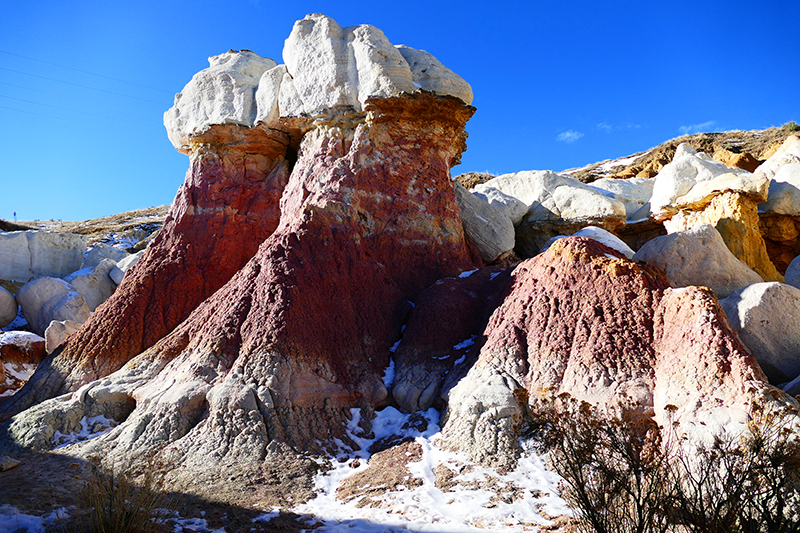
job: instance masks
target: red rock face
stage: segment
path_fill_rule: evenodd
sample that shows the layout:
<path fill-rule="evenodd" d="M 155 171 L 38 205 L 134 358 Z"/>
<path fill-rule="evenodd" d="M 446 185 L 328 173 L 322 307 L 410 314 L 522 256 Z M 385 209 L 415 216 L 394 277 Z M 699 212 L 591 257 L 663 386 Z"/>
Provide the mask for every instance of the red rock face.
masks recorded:
<path fill-rule="evenodd" d="M 301 450 L 312 450 L 331 436 L 342 436 L 351 407 L 374 408 L 388 396 L 381 377 L 389 362 L 389 348 L 400 338 L 400 329 L 414 299 L 434 281 L 481 265 L 466 244 L 448 171 L 463 149 L 463 126 L 473 111 L 456 100 L 425 95 L 371 101 L 365 123 L 353 128 L 344 124 L 319 127 L 305 135 L 297 162 L 281 202 L 282 217 L 277 231 L 262 244 L 256 256 L 221 289 L 199 306 L 186 321 L 142 357 L 171 362 L 147 388 L 159 391 L 159 383 L 191 382 L 193 391 L 211 387 L 205 394 L 209 411 L 207 420 L 169 450 L 189 458 L 213 441 L 213 446 L 234 437 L 217 435 L 224 426 L 217 419 L 234 428 L 238 409 L 259 411 L 269 440 L 278 440 Z M 148 404 L 145 394 L 137 402 Z"/>
<path fill-rule="evenodd" d="M 557 241 L 547 252 L 520 264 L 514 271 L 507 296 L 494 313 L 484 332 L 486 341 L 471 372 L 450 391 L 444 434 L 453 447 L 468 451 L 476 460 L 505 467 L 513 464 L 518 448 L 519 432 L 537 406 L 562 394 L 608 409 L 633 404 L 642 416 L 652 417 L 660 424 L 669 424 L 672 410 L 683 431 L 694 437 L 703 430 L 710 435 L 741 419 L 761 392 L 770 389 L 762 370 L 731 328 L 712 291 L 701 287 L 669 288 L 665 276 L 658 270 L 626 260 L 618 253 L 590 239 L 570 238 Z"/>
<path fill-rule="evenodd" d="M 17 412 L 39 401 L 72 390 L 89 381 L 109 374 L 154 344 L 186 318 L 194 308 L 228 281 L 255 253 L 259 246 L 276 228 L 280 219 L 279 200 L 289 175 L 288 163 L 283 158 L 289 138 L 275 132 L 271 134 L 230 126 L 215 126 L 201 137 L 197 137 L 191 155 L 191 164 L 184 183 L 179 190 L 161 232 L 110 299 L 96 311 L 60 352 L 48 360 L 24 389 L 1 408 L 7 413 Z"/>

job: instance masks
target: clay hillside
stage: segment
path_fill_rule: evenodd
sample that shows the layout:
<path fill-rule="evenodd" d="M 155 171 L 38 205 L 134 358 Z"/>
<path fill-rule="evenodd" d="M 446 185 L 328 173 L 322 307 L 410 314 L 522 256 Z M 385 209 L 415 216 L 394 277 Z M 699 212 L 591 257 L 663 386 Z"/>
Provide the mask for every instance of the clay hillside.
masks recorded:
<path fill-rule="evenodd" d="M 0 253 L 0 531 L 460 531 L 797 531 L 800 463 L 800 259 L 800 139 L 793 124 L 761 131 L 699 134 L 675 139 L 645 152 L 568 171 L 526 170 L 503 175 L 450 174 L 466 148 L 472 86 L 426 51 L 393 44 L 372 25 L 345 27 L 318 13 L 295 23 L 284 45 L 281 64 L 246 50 L 221 53 L 187 83 L 163 117 L 169 140 L 187 159 L 187 175 L 171 205 L 82 222 L 2 222 Z"/>

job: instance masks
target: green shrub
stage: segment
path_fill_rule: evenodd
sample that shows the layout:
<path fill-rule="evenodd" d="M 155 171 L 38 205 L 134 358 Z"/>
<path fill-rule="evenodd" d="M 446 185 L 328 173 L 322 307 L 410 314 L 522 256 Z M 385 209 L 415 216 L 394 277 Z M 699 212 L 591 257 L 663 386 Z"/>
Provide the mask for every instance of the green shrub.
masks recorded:
<path fill-rule="evenodd" d="M 789 121 L 782 126 L 782 129 L 792 132 L 796 132 L 800 131 L 800 125 L 799 125 L 794 121 Z"/>

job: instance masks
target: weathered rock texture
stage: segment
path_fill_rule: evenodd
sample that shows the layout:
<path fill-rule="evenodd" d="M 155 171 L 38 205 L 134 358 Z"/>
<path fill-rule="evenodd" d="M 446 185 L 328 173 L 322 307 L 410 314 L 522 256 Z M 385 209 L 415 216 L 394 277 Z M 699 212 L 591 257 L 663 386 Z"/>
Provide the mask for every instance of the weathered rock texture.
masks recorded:
<path fill-rule="evenodd" d="M 2 287 L 0 287 L 0 328 L 7 326 L 15 319 L 18 313 L 18 305 L 14 296 L 9 291 Z"/>
<path fill-rule="evenodd" d="M 757 358 L 762 368 L 772 383 L 779 384 L 789 382 L 800 376 L 800 332 L 797 327 L 800 322 L 800 289 L 781 283 L 772 282 L 755 284 L 735 292 L 720 302 L 731 324 L 738 332 L 741 339 Z"/>
<path fill-rule="evenodd" d="M 674 409 L 680 432 L 687 432 L 691 438 L 701 438 L 745 419 L 748 407 L 763 391 L 773 391 L 753 356 L 747 351 L 729 325 L 712 291 L 696 287 L 672 289 L 663 274 L 625 259 L 621 254 L 590 239 L 573 238 L 556 241 L 547 252 L 516 267 L 505 299 L 493 314 L 484 334 L 487 339 L 473 368 L 448 394 L 448 407 L 443 433 L 449 445 L 470 454 L 475 460 L 503 467 L 514 465 L 519 449 L 519 438 L 538 403 L 562 393 L 608 409 L 629 402 L 661 425 L 668 422 Z"/>
<path fill-rule="evenodd" d="M 660 268 L 665 272 L 672 287 L 684 287 L 694 285 L 709 287 L 721 298 L 727 297 L 730 293 L 756 283 L 764 282 L 762 278 L 730 252 L 718 231 L 710 224 L 703 224 L 687 230 L 655 238 L 644 245 L 633 257 L 633 261 L 641 261 Z"/>
<path fill-rule="evenodd" d="M 100 262 L 93 266 L 86 267 L 67 276 L 64 279 L 78 290 L 83 296 L 90 310 L 93 311 L 101 304 L 107 300 L 114 292 L 116 285 L 110 277 L 110 270 L 115 267 L 115 262 L 110 259 L 102 259 Z"/>
<path fill-rule="evenodd" d="M 23 283 L 39 277 L 55 277 L 59 278 L 79 269 L 83 261 L 87 238 L 82 235 L 28 230 L 16 232 L 0 233 L 0 280 L 4 280 Z"/>
<path fill-rule="evenodd" d="M 493 262 L 499 257 L 512 251 L 515 244 L 515 234 L 514 225 L 511 218 L 507 216 L 504 210 L 494 206 L 481 197 L 474 195 L 457 182 L 453 183 L 465 233 L 469 242 L 476 247 L 485 263 L 489 264 Z"/>
<path fill-rule="evenodd" d="M 83 445 L 80 454 L 95 454 L 127 464 L 157 452 L 160 458 L 176 466 L 168 480 L 176 486 L 197 491 L 212 491 L 216 483 L 229 483 L 226 467 L 235 467 L 240 476 L 260 469 L 277 454 L 290 450 L 319 451 L 335 436 L 346 440 L 345 423 L 354 407 L 368 411 L 384 402 L 388 393 L 381 378 L 412 301 L 432 282 L 482 265 L 465 241 L 449 171 L 465 147 L 464 125 L 474 110 L 456 98 L 419 93 L 395 98 L 368 100 L 363 123 L 344 122 L 322 125 L 304 134 L 298 160 L 281 199 L 281 224 L 246 265 L 228 283 L 195 309 L 174 331 L 108 378 L 90 383 L 70 397 L 46 401 L 17 416 L 5 427 L 8 442 L 35 448 L 50 448 L 54 430 L 69 432 L 81 417 L 101 414 L 124 422 L 109 433 Z M 153 254 L 152 248 L 131 273 L 136 274 Z M 117 294 L 133 283 L 126 279 Z"/>
<path fill-rule="evenodd" d="M 756 172 L 767 176 L 770 180 L 768 197 L 764 203 L 759 204 L 760 228 L 764 237 L 769 255 L 780 272 L 784 272 L 794 257 L 800 255 L 800 137 L 790 136 L 769 159 L 756 169 Z"/>
<path fill-rule="evenodd" d="M 52 320 L 71 320 L 81 323 L 85 322 L 90 316 L 90 310 L 84 298 L 76 288 L 64 280 L 56 278 L 44 277 L 29 282 L 21 288 L 17 295 L 17 299 L 27 321 L 33 331 L 42 336 Z"/>
<path fill-rule="evenodd" d="M 510 270 L 489 267 L 457 277 L 440 280 L 423 292 L 417 300 L 394 356 L 396 363 L 392 394 L 399 407 L 408 412 L 424 410 L 432 406 L 442 408 L 444 404 L 440 396 L 446 378 L 453 379 L 455 374 L 464 375 L 474 362 L 485 338 L 477 333 L 482 332 L 492 312 L 501 302 L 502 290 L 508 282 Z"/>
<path fill-rule="evenodd" d="M 155 343 L 185 319 L 193 309 L 230 279 L 255 253 L 258 247 L 277 227 L 280 214 L 279 201 L 289 173 L 289 165 L 284 158 L 289 139 L 284 133 L 249 130 L 233 126 L 215 126 L 191 138 L 190 169 L 171 207 L 164 226 L 138 263 L 127 274 L 125 282 L 54 357 L 45 361 L 25 387 L 0 407 L 3 413 L 13 414 L 41 400 L 72 390 L 89 381 L 109 374 Z"/>

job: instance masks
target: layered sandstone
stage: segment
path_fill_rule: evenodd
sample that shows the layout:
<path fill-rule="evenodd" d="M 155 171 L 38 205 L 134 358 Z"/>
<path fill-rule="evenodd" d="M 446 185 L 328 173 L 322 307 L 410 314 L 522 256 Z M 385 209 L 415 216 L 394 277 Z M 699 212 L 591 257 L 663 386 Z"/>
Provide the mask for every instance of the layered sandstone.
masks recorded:
<path fill-rule="evenodd" d="M 623 405 L 635 405 L 641 416 L 651 417 L 661 425 L 675 420 L 690 438 L 705 438 L 745 420 L 749 406 L 770 388 L 756 360 L 740 342 L 711 291 L 701 287 L 671 288 L 661 272 L 632 262 L 614 250 L 587 238 L 572 238 L 557 240 L 544 254 L 523 263 L 513 272 L 507 294 L 483 333 L 486 338 L 475 365 L 449 392 L 444 436 L 452 447 L 468 452 L 475 460 L 504 467 L 513 465 L 519 452 L 519 439 L 533 419 L 537 405 L 564 393 L 607 410 Z"/>

